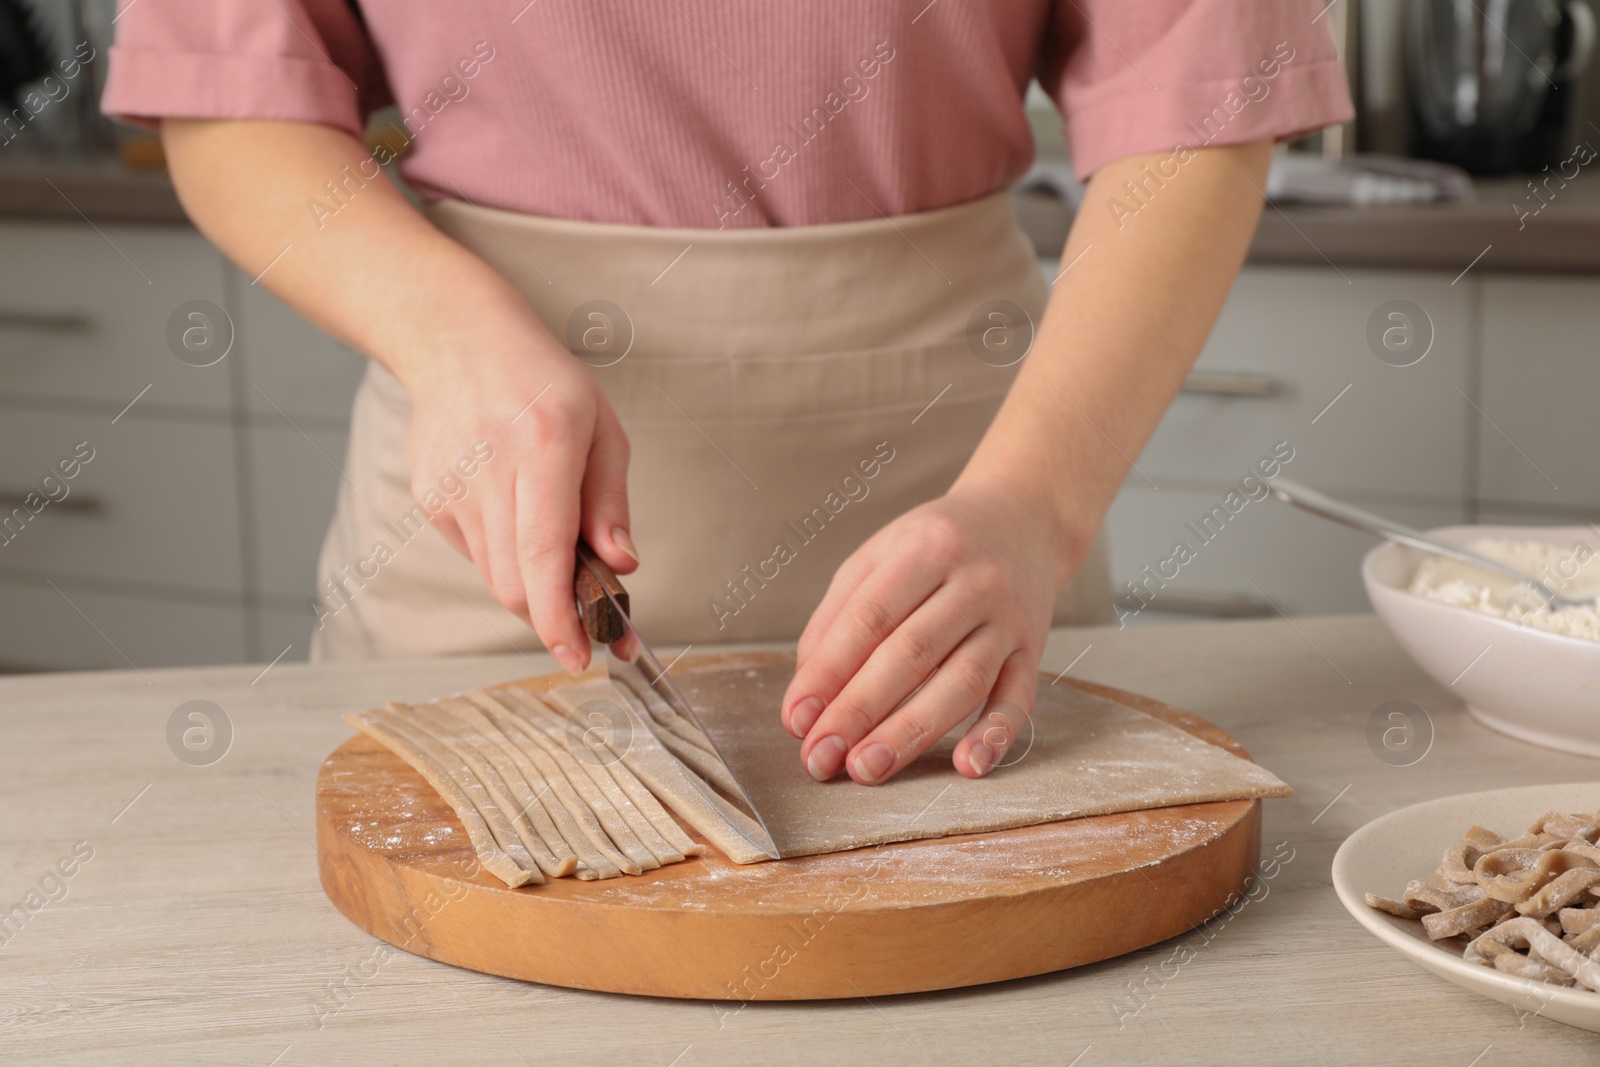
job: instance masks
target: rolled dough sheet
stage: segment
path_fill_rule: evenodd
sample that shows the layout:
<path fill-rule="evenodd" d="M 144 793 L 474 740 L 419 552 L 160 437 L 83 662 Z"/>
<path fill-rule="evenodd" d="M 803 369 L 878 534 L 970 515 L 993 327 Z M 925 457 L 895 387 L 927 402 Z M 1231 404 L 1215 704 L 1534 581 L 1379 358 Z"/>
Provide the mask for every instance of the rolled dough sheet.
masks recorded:
<path fill-rule="evenodd" d="M 781 728 L 778 708 L 794 667 L 791 663 L 676 672 L 673 676 L 786 857 L 831 852 L 896 841 L 1002 829 L 1085 816 L 1212 801 L 1292 795 L 1292 789 L 1266 769 L 1137 710 L 1068 686 L 1041 684 L 1034 713 L 1031 744 L 1026 733 L 1005 757 L 1010 762 L 980 779 L 968 779 L 955 772 L 949 757 L 968 724 L 958 727 L 888 783 L 867 788 L 842 776 L 825 784 L 812 781 L 800 764 L 797 741 Z M 668 794 L 662 800 L 675 808 L 679 800 Z"/>

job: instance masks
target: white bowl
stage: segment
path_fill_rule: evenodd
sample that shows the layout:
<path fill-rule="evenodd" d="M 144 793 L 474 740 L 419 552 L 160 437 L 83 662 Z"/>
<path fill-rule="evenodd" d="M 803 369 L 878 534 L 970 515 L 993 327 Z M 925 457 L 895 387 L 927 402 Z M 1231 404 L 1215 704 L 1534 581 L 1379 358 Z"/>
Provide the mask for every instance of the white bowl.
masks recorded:
<path fill-rule="evenodd" d="M 1436 682 L 1458 694 L 1474 717 L 1493 729 L 1521 740 L 1567 752 L 1600 758 L 1600 643 L 1532 628 L 1412 594 L 1406 590 L 1425 552 L 1387 541 L 1368 552 L 1362 563 L 1362 575 L 1370 602 L 1397 642 Z M 1435 537 L 1464 545 L 1486 539 L 1545 542 L 1570 547 L 1581 540 L 1594 545 L 1594 535 L 1583 527 L 1455 526 L 1430 531 Z"/>
<path fill-rule="evenodd" d="M 1430 942 L 1419 921 L 1401 919 L 1368 907 L 1363 898 L 1367 891 L 1398 900 L 1408 879 L 1429 880 L 1446 849 L 1457 843 L 1470 824 L 1485 824 L 1505 836 L 1519 835 L 1544 811 L 1591 812 L 1600 804 L 1600 782 L 1521 787 L 1448 797 L 1408 807 L 1368 823 L 1347 838 L 1332 861 L 1332 882 L 1342 904 L 1361 925 L 1414 962 L 1456 984 L 1509 1005 L 1518 1013 L 1528 1013 L 1600 1033 L 1600 992 L 1533 981 L 1463 960 L 1459 942 Z"/>

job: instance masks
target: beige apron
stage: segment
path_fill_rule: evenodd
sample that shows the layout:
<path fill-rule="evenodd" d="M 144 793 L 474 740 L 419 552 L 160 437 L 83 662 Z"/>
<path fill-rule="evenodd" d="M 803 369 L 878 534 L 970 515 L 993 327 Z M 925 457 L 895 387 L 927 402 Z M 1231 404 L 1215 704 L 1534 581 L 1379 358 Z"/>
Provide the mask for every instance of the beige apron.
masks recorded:
<path fill-rule="evenodd" d="M 631 531 L 643 562 L 627 580 L 636 621 L 648 640 L 665 645 L 795 639 L 842 561 L 883 524 L 949 488 L 993 418 L 1017 368 L 978 358 L 968 339 L 969 320 L 987 300 L 1010 300 L 1038 323 L 1049 294 L 1029 244 L 1015 223 L 1009 194 L 998 194 L 972 203 L 900 218 L 805 227 L 750 230 L 661 229 L 541 218 L 443 201 L 429 209 L 435 225 L 489 262 L 519 288 L 543 322 L 589 364 L 629 435 Z M 540 649 L 534 632 L 494 600 L 474 567 L 431 528 L 414 529 L 408 460 L 409 402 L 398 380 L 374 363 L 357 393 L 338 507 L 320 559 L 314 660 L 395 658 Z M 1056 624 L 1109 622 L 1111 594 L 1104 547 L 1099 541 L 1057 604 Z"/>

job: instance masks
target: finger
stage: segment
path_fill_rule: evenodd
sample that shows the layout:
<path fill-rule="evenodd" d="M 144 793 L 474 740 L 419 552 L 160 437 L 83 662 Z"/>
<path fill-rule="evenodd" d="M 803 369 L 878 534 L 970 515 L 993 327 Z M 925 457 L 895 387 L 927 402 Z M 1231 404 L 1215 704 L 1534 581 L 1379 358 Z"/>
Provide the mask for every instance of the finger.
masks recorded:
<path fill-rule="evenodd" d="M 435 528 L 452 541 L 460 552 L 470 560 L 478 570 L 487 588 L 493 590 L 493 578 L 489 566 L 489 557 L 483 532 L 481 516 L 475 509 L 452 506 L 431 517 L 430 521 Z"/>
<path fill-rule="evenodd" d="M 984 626 L 964 640 L 917 693 L 856 745 L 845 763 L 851 778 L 861 784 L 882 784 L 955 726 L 974 713 L 990 693 L 1007 655 L 998 630 Z"/>
<path fill-rule="evenodd" d="M 861 583 L 869 579 L 873 568 L 858 549 L 857 554 L 846 560 L 837 571 L 822 601 L 812 615 L 797 644 L 795 674 L 786 690 L 780 706 L 783 725 L 793 736 L 804 738 L 824 707 L 823 699 L 803 691 L 810 673 L 805 669 L 818 644 L 849 599 L 854 596 Z M 796 713 L 800 705 L 805 705 L 805 710 Z"/>
<path fill-rule="evenodd" d="M 816 738 L 814 723 L 878 646 L 939 586 L 940 572 L 925 558 L 902 554 L 881 563 L 858 585 L 846 579 L 850 594 L 819 643 L 812 657 L 798 668 L 785 697 L 786 720 L 792 734 Z M 802 757 L 809 758 L 809 746 Z"/>
<path fill-rule="evenodd" d="M 638 567 L 638 554 L 631 538 L 627 483 L 630 446 L 625 432 L 608 405 L 602 404 L 582 481 L 581 496 L 582 529 L 586 539 L 600 557 L 615 571 L 622 574 L 630 573 Z"/>
<path fill-rule="evenodd" d="M 477 502 L 479 523 L 478 527 L 484 562 L 480 567 L 495 598 L 512 613 L 531 625 L 526 586 L 523 580 L 517 554 L 517 535 L 513 481 L 487 484 Z"/>
<path fill-rule="evenodd" d="M 579 490 L 585 453 L 555 437 L 542 443 L 535 463 L 517 471 L 515 493 L 517 557 L 526 592 L 531 622 L 543 643 L 570 674 L 580 671 L 589 663 L 589 642 L 576 610 L 574 587 L 575 548 L 579 524 Z"/>
<path fill-rule="evenodd" d="M 641 642 L 633 630 L 627 628 L 621 638 L 612 643 L 610 647 L 617 657 L 626 662 L 633 662 L 641 652 Z"/>
<path fill-rule="evenodd" d="M 981 715 L 956 746 L 952 761 L 959 772 L 970 778 L 982 777 L 996 767 L 1013 763 L 1027 753 L 1025 748 L 1017 748 L 1019 742 L 1026 745 L 1030 741 L 1029 725 L 1037 694 L 1038 679 L 1037 662 L 1019 649 L 1007 658 L 999 673 Z"/>
<path fill-rule="evenodd" d="M 849 751 L 937 671 L 941 663 L 979 626 L 982 605 L 944 585 L 874 650 L 867 660 L 827 706 L 810 730 L 809 745 L 801 747 L 804 756 L 829 736 L 840 738 L 844 747 L 833 746 L 836 751 Z"/>
<path fill-rule="evenodd" d="M 878 564 L 877 537 L 870 539 L 840 565 L 832 579 L 822 600 L 811 616 L 798 641 L 796 656 L 797 669 L 806 662 L 841 610 Z"/>
<path fill-rule="evenodd" d="M 450 511 L 446 510 L 429 517 L 429 522 L 454 549 L 469 560 L 473 560 L 472 550 L 455 516 Z M 489 579 L 485 576 L 486 584 Z"/>

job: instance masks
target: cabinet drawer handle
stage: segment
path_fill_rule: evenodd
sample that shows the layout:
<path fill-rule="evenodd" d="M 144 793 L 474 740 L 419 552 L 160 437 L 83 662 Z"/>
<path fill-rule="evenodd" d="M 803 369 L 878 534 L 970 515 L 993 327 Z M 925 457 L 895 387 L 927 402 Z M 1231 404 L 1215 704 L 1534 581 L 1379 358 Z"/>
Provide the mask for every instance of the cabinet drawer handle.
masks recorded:
<path fill-rule="evenodd" d="M 53 500 L 46 506 L 51 510 L 59 509 L 87 514 L 102 512 L 106 506 L 99 498 L 78 494 L 72 494 L 58 501 Z M 38 493 L 38 490 L 21 490 L 0 488 L 0 518 L 8 516 L 13 509 L 26 507 L 26 501 L 30 494 Z"/>
<path fill-rule="evenodd" d="M 1265 600 L 1246 594 L 1159 595 L 1147 604 L 1129 593 L 1117 598 L 1117 603 L 1127 611 L 1140 611 L 1142 605 L 1152 611 L 1174 614 L 1234 618 L 1248 618 L 1267 617 L 1277 613 Z"/>
<path fill-rule="evenodd" d="M 1189 374 L 1179 392 L 1190 394 L 1235 397 L 1270 397 L 1282 392 L 1282 382 L 1274 376 L 1256 373 L 1195 371 Z"/>
<path fill-rule="evenodd" d="M 0 329 L 30 330 L 40 332 L 78 334 L 92 332 L 92 321 L 83 314 L 71 312 L 58 313 L 17 311 L 0 309 Z"/>

